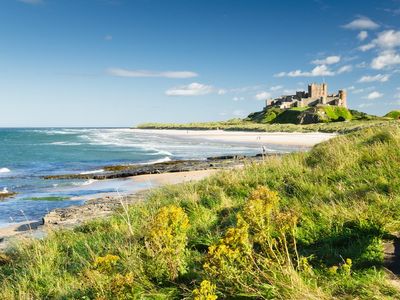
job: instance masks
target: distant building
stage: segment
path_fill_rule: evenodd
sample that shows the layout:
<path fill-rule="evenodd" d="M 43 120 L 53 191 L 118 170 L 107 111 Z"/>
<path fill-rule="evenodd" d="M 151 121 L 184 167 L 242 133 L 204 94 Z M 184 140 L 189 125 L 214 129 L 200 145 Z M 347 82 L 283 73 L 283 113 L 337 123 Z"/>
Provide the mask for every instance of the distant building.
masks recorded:
<path fill-rule="evenodd" d="M 285 95 L 278 98 L 266 100 L 266 107 L 278 107 L 282 109 L 286 109 L 296 107 L 302 107 L 322 105 L 330 105 L 334 106 L 347 107 L 347 94 L 345 90 L 339 90 L 337 94 L 328 95 L 328 88 L 326 83 L 321 84 L 313 83 L 308 85 L 308 92 L 302 91 L 297 91 L 295 95 Z"/>

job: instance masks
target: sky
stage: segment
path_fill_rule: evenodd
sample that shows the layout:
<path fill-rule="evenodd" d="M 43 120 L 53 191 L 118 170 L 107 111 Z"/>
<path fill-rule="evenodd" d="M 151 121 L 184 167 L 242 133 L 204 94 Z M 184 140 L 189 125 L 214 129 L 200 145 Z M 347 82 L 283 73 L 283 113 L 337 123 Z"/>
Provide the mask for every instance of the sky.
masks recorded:
<path fill-rule="evenodd" d="M 131 126 L 144 122 L 190 122 L 221 120 L 242 117 L 263 108 L 266 99 L 307 89 L 307 84 L 313 82 L 327 82 L 330 94 L 346 88 L 350 108 L 378 115 L 400 108 L 400 0 L 286 0 L 78 0 L 0 0 L 0 127 L 90 126 L 115 127 Z"/>

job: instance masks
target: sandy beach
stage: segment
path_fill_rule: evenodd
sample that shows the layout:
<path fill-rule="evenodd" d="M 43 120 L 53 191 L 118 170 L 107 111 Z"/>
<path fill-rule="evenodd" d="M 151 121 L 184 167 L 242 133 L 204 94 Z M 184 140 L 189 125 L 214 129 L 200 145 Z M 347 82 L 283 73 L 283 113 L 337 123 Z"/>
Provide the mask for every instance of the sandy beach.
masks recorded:
<path fill-rule="evenodd" d="M 332 133 L 326 133 L 314 132 L 310 133 L 282 132 L 253 132 L 235 131 L 213 130 L 190 130 L 150 129 L 132 129 L 132 132 L 145 132 L 159 135 L 163 135 L 181 139 L 194 140 L 201 140 L 213 142 L 232 143 L 261 146 L 270 144 L 279 145 L 299 146 L 310 147 L 316 144 L 327 140 L 337 135 Z"/>

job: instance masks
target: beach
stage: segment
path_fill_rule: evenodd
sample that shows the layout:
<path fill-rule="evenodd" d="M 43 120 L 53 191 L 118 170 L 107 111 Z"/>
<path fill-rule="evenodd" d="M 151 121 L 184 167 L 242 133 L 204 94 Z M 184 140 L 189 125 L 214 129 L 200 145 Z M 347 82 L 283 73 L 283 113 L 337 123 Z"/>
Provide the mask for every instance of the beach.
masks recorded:
<path fill-rule="evenodd" d="M 235 131 L 213 130 L 194 130 L 152 129 L 132 129 L 133 132 L 143 132 L 165 136 L 173 137 L 178 139 L 203 141 L 240 144 L 256 146 L 271 145 L 282 145 L 297 146 L 310 147 L 316 144 L 327 140 L 337 135 L 338 134 L 316 132 L 308 133 L 286 132 L 257 132 Z"/>
<path fill-rule="evenodd" d="M 166 185 L 200 180 L 224 168 L 235 168 L 243 166 L 248 157 L 226 157 L 208 158 L 208 160 L 200 160 L 176 162 L 160 162 L 153 165 L 139 165 L 140 169 L 139 173 L 148 172 L 148 174 L 126 177 L 127 169 L 122 174 L 118 172 L 109 174 L 96 172 L 86 172 L 77 174 L 78 177 L 97 178 L 103 176 L 105 180 L 88 180 L 83 187 L 76 186 L 74 190 L 89 189 L 100 192 L 91 194 L 75 196 L 70 199 L 76 203 L 66 207 L 57 208 L 50 211 L 43 218 L 44 222 L 36 220 L 28 220 L 14 223 L 0 229 L 0 247 L 5 247 L 7 241 L 16 236 L 29 236 L 38 237 L 42 236 L 46 230 L 63 227 L 72 227 L 92 219 L 104 217 L 109 215 L 123 204 L 129 205 L 146 199 L 148 193 L 151 189 Z M 329 139 L 335 136 L 334 134 L 318 133 L 277 133 L 255 132 L 229 132 L 218 130 L 197 131 L 193 130 L 153 130 L 131 129 L 132 134 L 142 134 L 159 137 L 166 136 L 170 139 L 179 140 L 181 144 L 189 143 L 201 144 L 210 142 L 214 144 L 223 146 L 229 144 L 243 145 L 259 148 L 261 153 L 263 147 L 286 145 L 287 146 L 295 146 L 297 150 L 306 150 L 318 143 Z M 260 157 L 249 158 L 259 160 Z M 128 166 L 128 170 L 136 166 Z M 269 155 L 275 153 L 270 151 Z M 71 173 L 66 176 L 71 177 Z M 220 153 L 224 153 L 222 149 Z"/>
<path fill-rule="evenodd" d="M 68 208 L 57 209 L 51 212 L 44 217 L 44 223 L 40 221 L 33 221 L 19 222 L 0 229 L 0 249 L 3 249 L 9 245 L 10 240 L 16 237 L 20 238 L 41 237 L 49 230 L 53 230 L 57 228 L 71 228 L 89 220 L 108 216 L 122 205 L 128 205 L 145 200 L 151 188 L 142 188 L 131 194 L 127 195 L 120 194 L 116 192 L 99 195 L 94 198 L 88 199 L 85 204 L 67 207 Z M 129 178 L 128 184 L 133 185 L 140 183 L 145 183 L 153 188 L 171 184 L 176 184 L 193 181 L 198 181 L 218 171 L 216 170 L 201 170 L 195 171 L 173 173 L 155 174 L 141 175 Z"/>

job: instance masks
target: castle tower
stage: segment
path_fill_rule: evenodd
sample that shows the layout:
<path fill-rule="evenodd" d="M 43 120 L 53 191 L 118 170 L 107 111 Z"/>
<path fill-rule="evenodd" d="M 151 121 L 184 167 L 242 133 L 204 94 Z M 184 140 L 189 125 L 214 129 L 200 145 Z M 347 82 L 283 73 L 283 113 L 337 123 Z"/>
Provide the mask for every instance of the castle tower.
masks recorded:
<path fill-rule="evenodd" d="M 347 92 L 344 90 L 339 90 L 339 99 L 341 100 L 339 106 L 342 106 L 347 108 Z"/>
<path fill-rule="evenodd" d="M 328 88 L 326 83 L 321 84 L 313 83 L 309 85 L 308 86 L 308 94 L 309 98 L 316 99 L 320 99 L 322 104 L 326 104 L 328 92 Z"/>
<path fill-rule="evenodd" d="M 322 90 L 323 104 L 326 104 L 327 100 L 328 92 L 328 88 L 326 83 L 323 83 L 322 86 Z"/>

